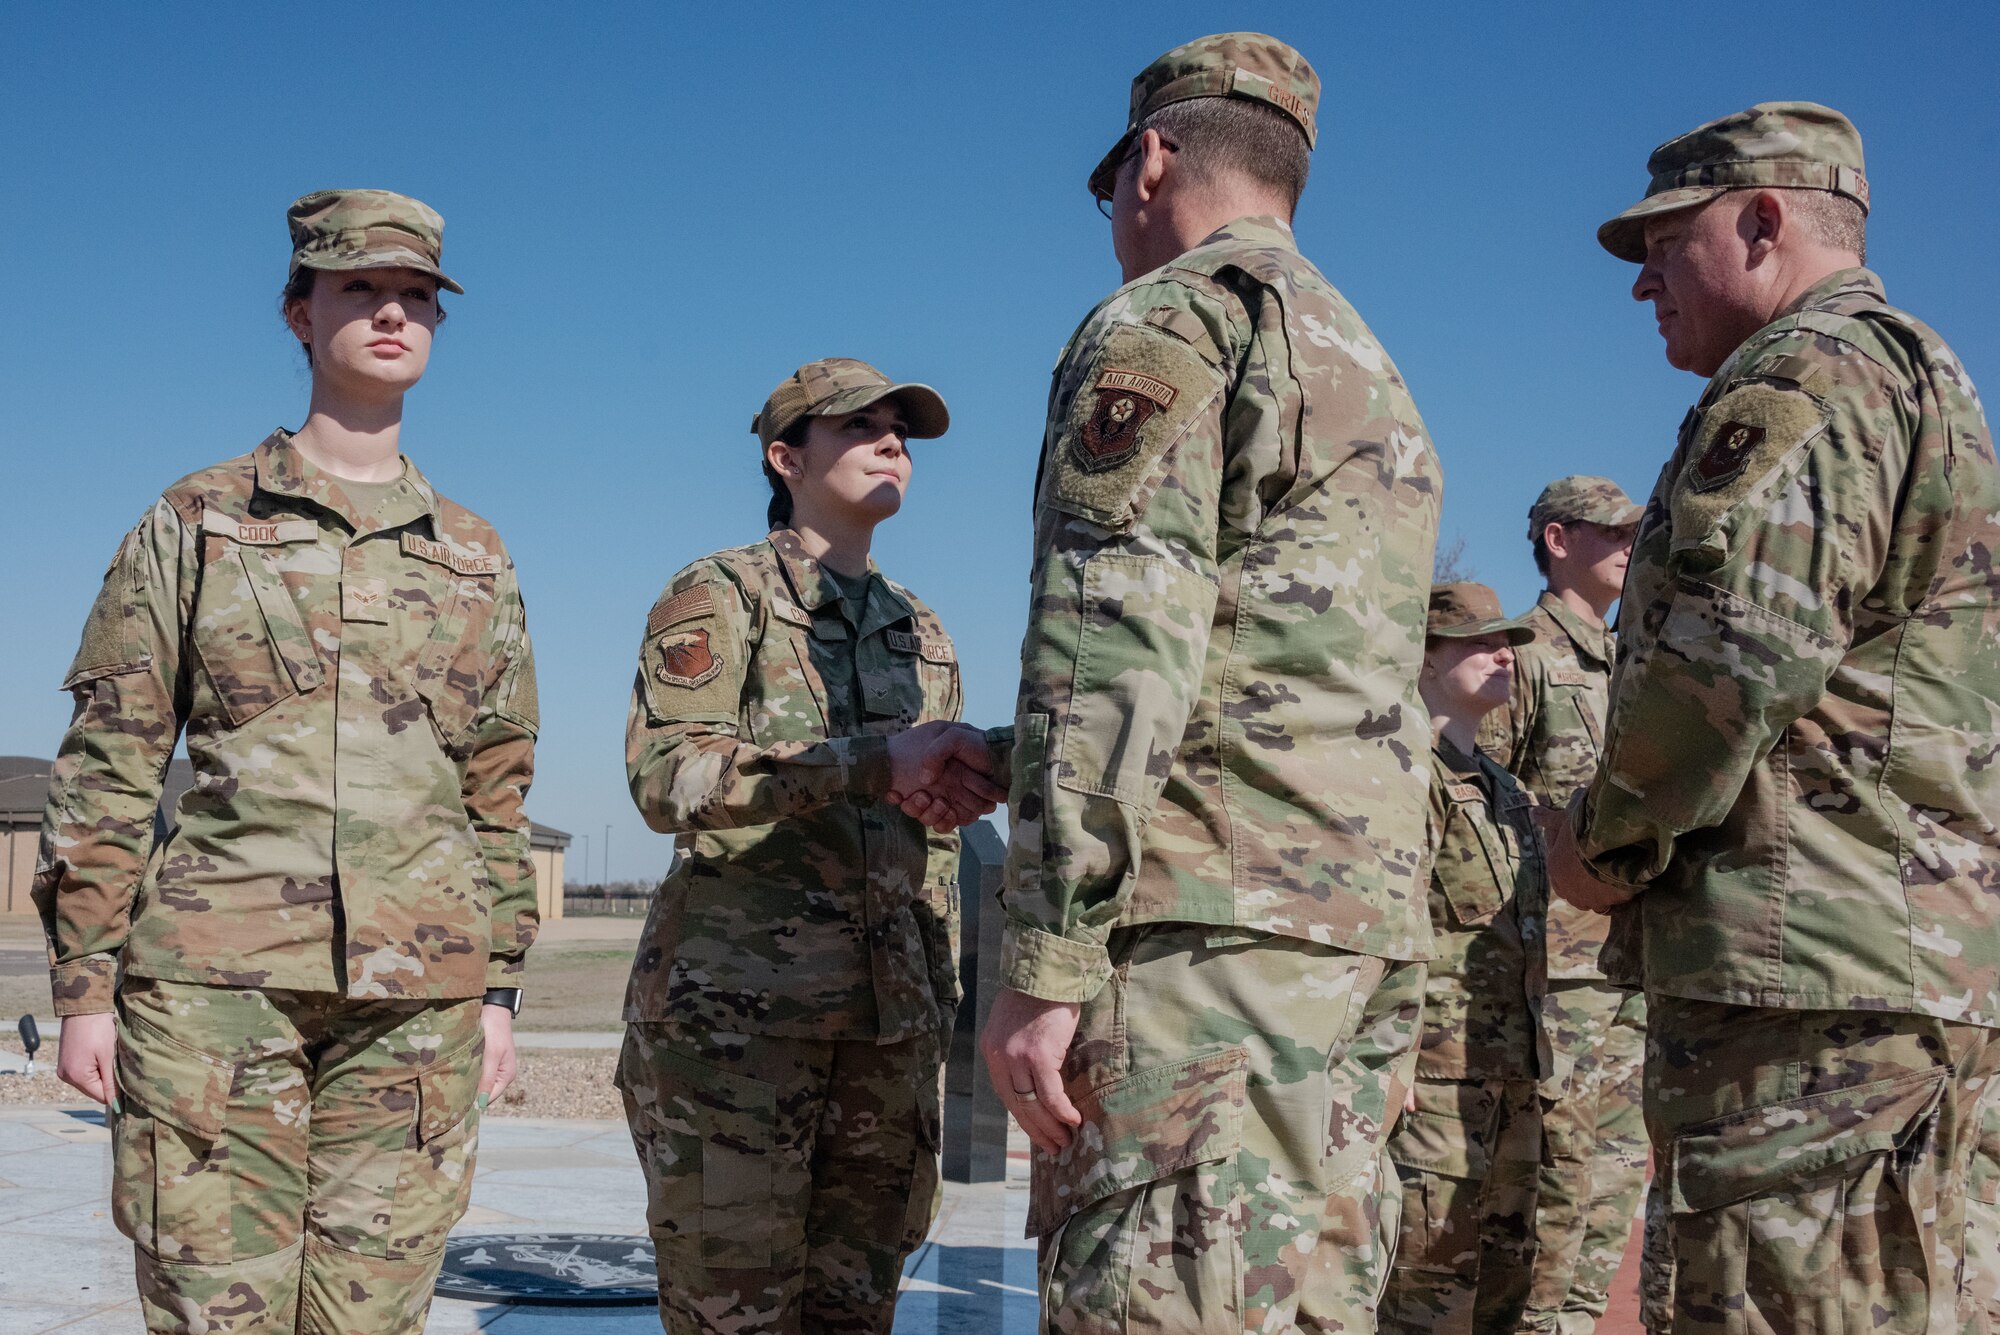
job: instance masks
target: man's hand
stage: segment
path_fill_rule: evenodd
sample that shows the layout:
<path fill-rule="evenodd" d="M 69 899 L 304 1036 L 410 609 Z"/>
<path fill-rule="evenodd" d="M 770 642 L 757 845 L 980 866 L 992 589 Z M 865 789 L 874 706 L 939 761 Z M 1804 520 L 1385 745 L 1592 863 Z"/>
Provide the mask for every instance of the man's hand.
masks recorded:
<path fill-rule="evenodd" d="M 1070 1143 L 1070 1128 L 1081 1126 L 1082 1118 L 1066 1095 L 1061 1078 L 1061 1066 L 1078 1024 L 1080 1008 L 1076 1003 L 1045 1001 L 1004 987 L 995 1000 L 979 1042 L 995 1092 L 1035 1145 L 1054 1156 Z"/>
<path fill-rule="evenodd" d="M 514 1080 L 517 1074 L 517 1061 L 512 1029 L 513 1013 L 504 1005 L 482 1004 L 480 1018 L 484 1036 L 484 1051 L 479 1088 L 479 1106 L 482 1110 L 499 1097 Z"/>
<path fill-rule="evenodd" d="M 61 1080 L 93 1100 L 110 1105 L 114 1112 L 121 1110 L 118 1099 L 116 1076 L 117 1029 L 115 1013 L 105 1012 L 65 1016 L 60 1026 L 57 1074 Z"/>
<path fill-rule="evenodd" d="M 1006 789 L 992 778 L 993 760 L 983 732 L 966 724 L 936 720 L 905 731 L 890 740 L 891 786 L 886 799 L 938 833 L 947 833 L 992 812 L 1006 797 Z"/>
<path fill-rule="evenodd" d="M 1578 852 L 1569 812 L 1539 805 L 1531 810 L 1543 840 L 1547 873 L 1551 889 L 1560 898 L 1578 908 L 1603 915 L 1636 896 L 1635 891 L 1601 882 L 1592 873 Z M 1572 809 L 1581 796 L 1571 802 Z"/>

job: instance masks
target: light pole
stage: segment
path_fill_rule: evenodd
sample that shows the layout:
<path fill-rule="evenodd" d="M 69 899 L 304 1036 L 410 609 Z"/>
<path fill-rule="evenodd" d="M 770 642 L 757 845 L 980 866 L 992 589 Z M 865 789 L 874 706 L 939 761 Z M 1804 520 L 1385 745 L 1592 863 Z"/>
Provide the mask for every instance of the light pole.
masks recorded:
<path fill-rule="evenodd" d="M 609 865 L 610 832 L 611 827 L 608 823 L 604 826 L 603 845 L 604 883 L 608 889 L 610 884 Z"/>

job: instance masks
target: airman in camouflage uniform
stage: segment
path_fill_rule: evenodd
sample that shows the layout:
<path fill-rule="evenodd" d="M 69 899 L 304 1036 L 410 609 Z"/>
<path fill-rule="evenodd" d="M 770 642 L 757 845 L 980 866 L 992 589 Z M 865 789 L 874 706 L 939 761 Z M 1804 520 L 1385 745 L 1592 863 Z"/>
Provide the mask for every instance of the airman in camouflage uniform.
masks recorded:
<path fill-rule="evenodd" d="M 1432 860 L 1428 901 L 1436 954 L 1428 967 L 1421 1042 L 1412 1099 L 1388 1143 L 1405 1194 L 1400 1242 L 1380 1313 L 1383 1331 L 1512 1334 L 1526 1309 L 1537 1241 L 1534 1223 L 1542 1148 L 1539 1079 L 1547 1070 L 1547 1043 L 1537 1023 L 1547 986 L 1544 930 L 1546 899 L 1539 840 L 1529 816 L 1531 798 L 1501 766 L 1476 750 L 1460 749 L 1476 725 L 1462 700 L 1443 700 L 1434 649 L 1442 643 L 1485 640 L 1518 648 L 1533 637 L 1521 621 L 1502 618 L 1497 596 L 1483 584 L 1451 583 L 1432 589 L 1427 633 L 1434 651 L 1423 679 L 1434 728 L 1428 831 Z M 1449 725 L 1461 722 L 1466 736 L 1455 739 Z"/>
<path fill-rule="evenodd" d="M 439 494 L 410 463 L 394 483 L 354 484 L 318 469 L 282 429 L 249 454 L 192 474 L 171 486 L 125 540 L 107 575 L 65 682 L 77 705 L 53 772 L 35 893 L 50 942 L 55 1009 L 66 1018 L 119 1010 L 113 1201 L 116 1225 L 134 1240 L 144 1316 L 151 1331 L 401 1332 L 421 1329 L 446 1232 L 464 1210 L 473 1170 L 482 1046 L 480 999 L 489 987 L 515 987 L 538 922 L 524 811 L 538 719 L 532 659 L 514 567 L 492 526 Z M 296 265 L 347 279 L 352 271 L 415 270 L 458 292 L 437 270 L 440 220 L 419 202 L 383 191 L 307 195 L 291 209 Z M 196 777 L 161 848 L 151 847 L 163 772 L 183 733 Z"/>
<path fill-rule="evenodd" d="M 1541 1012 L 1553 1059 L 1542 1118 L 1546 1161 L 1537 1194 L 1535 1275 L 1528 1306 L 1530 1328 L 1565 1335 L 1588 1335 L 1608 1307 L 1610 1285 L 1619 1270 L 1644 1188 L 1648 1149 L 1640 1102 L 1644 1044 L 1644 993 L 1608 983 L 1600 966 L 1608 920 L 1558 900 L 1548 905 L 1548 993 Z M 1486 717 L 1479 747 L 1513 773 L 1539 803 L 1560 809 L 1594 776 L 1600 755 L 1616 638 L 1599 617 L 1578 609 L 1551 585 L 1523 620 L 1535 637 L 1516 652 L 1509 704 Z M 1581 525 L 1619 531 L 1627 544 L 1642 510 L 1613 481 L 1574 475 L 1548 484 L 1529 512 L 1529 538 L 1546 566 L 1551 556 L 1540 546 L 1549 524 L 1565 525 L 1574 540 Z"/>
<path fill-rule="evenodd" d="M 682 857 L 656 893 L 625 999 L 627 1036 L 617 1076 L 649 1189 L 648 1219 L 660 1262 L 662 1323 L 667 1331 L 887 1331 L 902 1264 L 924 1238 L 937 1201 L 942 1047 L 958 1004 L 957 834 L 935 834 L 890 805 L 890 739 L 928 721 L 958 719 L 962 691 L 954 647 L 932 610 L 869 563 L 866 579 L 848 581 L 810 554 L 800 533 L 781 526 L 763 541 L 702 558 L 673 577 L 648 618 L 627 728 L 627 771 L 636 805 L 654 830 L 678 835 Z M 796 424 L 892 401 L 918 439 L 944 434 L 945 404 L 928 386 L 895 384 L 862 362 L 834 358 L 800 368 L 753 423 L 766 447 Z"/>
<path fill-rule="evenodd" d="M 1093 311 L 1066 347 L 1055 374 L 1036 501 L 1032 598 L 1015 735 L 1002 992 L 983 1044 L 1002 1098 L 1018 1118 L 1065 1097 L 1083 1118 L 1064 1143 L 1040 1144 L 1033 1159 L 1031 1231 L 1041 1239 L 1045 1310 L 1051 1330 L 1361 1328 L 1371 1326 L 1396 1236 L 1399 1195 L 1383 1142 L 1408 1080 L 1430 936 L 1423 881 L 1426 714 L 1415 692 L 1441 487 L 1437 458 L 1401 375 L 1354 309 L 1297 250 L 1287 218 L 1297 194 L 1228 217 L 1202 242 L 1141 277 L 1133 260 L 1144 178 L 1200 160 L 1199 122 L 1235 116 L 1293 135 L 1301 185 L 1320 83 L 1299 52 L 1259 34 L 1220 34 L 1170 51 L 1134 79 L 1129 127 L 1093 175 L 1130 281 Z M 1072 1015 L 1082 1006 L 1058 1084 L 1054 1055 L 1024 1065 L 1011 1014 Z"/>
<path fill-rule="evenodd" d="M 1810 103 L 1767 103 L 1710 123 L 1655 150 L 1648 196 L 1598 232 L 1612 254 L 1643 265 L 1634 295 L 1657 302 L 1670 362 L 1712 376 L 1651 498 L 1630 562 L 1603 767 L 1551 853 L 1558 887 L 1588 906 L 1626 902 L 1606 962 L 1644 981 L 1651 1010 L 1645 1096 L 1662 1208 L 1647 1243 L 1672 1264 L 1674 1331 L 1980 1328 L 1983 1316 L 1959 1263 L 1980 1248 L 1969 1192 L 1992 1190 L 1995 1174 L 1980 1123 L 2000 1088 L 2000 830 L 2000 635 L 1996 635 L 2000 481 L 1982 408 L 1963 367 L 1936 332 L 1886 302 L 1880 280 L 1860 264 L 1867 192 L 1858 133 L 1840 114 Z M 1738 334 L 1729 313 L 1769 307 L 1768 324 Z"/>

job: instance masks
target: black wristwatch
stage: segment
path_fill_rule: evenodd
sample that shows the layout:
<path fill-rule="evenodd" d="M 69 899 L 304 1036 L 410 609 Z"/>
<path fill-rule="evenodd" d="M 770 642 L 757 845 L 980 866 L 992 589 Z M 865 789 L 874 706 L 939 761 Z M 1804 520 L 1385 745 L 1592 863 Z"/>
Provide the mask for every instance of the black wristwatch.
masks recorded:
<path fill-rule="evenodd" d="M 506 1007 L 512 1016 L 518 1016 L 522 1007 L 523 989 L 518 987 L 487 988 L 483 996 L 483 1004 Z"/>

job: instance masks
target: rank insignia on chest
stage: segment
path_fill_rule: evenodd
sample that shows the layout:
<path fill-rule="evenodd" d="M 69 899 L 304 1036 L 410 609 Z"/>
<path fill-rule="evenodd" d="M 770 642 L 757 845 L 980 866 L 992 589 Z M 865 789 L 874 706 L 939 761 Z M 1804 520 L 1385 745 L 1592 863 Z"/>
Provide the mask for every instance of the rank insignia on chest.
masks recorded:
<path fill-rule="evenodd" d="M 1095 400 L 1091 413 L 1075 439 L 1073 457 L 1078 468 L 1091 473 L 1109 471 L 1130 460 L 1137 451 L 1142 428 L 1155 411 L 1170 407 L 1178 393 L 1174 387 L 1152 376 L 1108 367 L 1099 374 L 1091 390 Z"/>
<path fill-rule="evenodd" d="M 1724 484 L 1742 472 L 1749 457 L 1766 435 L 1766 428 L 1731 420 L 1720 425 L 1695 467 L 1693 484 L 1696 490 L 1705 491 Z"/>
<path fill-rule="evenodd" d="M 350 578 L 342 582 L 342 618 L 344 622 L 386 624 L 388 620 L 387 580 L 379 578 Z"/>
<path fill-rule="evenodd" d="M 710 634 L 704 627 L 691 630 L 663 635 L 658 642 L 660 658 L 655 667 L 655 674 L 662 683 L 688 688 L 697 687 L 714 678 L 723 666 L 711 645 Z"/>

